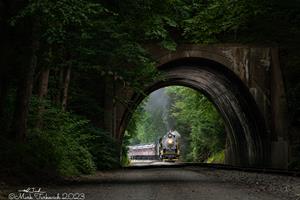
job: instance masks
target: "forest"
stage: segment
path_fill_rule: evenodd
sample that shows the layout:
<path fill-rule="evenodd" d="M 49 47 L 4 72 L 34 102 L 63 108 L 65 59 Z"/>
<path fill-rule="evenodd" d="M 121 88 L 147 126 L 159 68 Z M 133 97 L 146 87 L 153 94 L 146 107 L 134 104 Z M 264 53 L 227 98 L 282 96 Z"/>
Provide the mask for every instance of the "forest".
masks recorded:
<path fill-rule="evenodd" d="M 181 86 L 169 86 L 151 93 L 139 106 L 134 113 L 125 135 L 124 147 L 129 144 L 131 145 L 142 144 L 157 143 L 160 137 L 161 137 L 171 130 L 175 130 L 179 132 L 181 136 L 180 143 L 181 155 L 180 162 L 204 162 L 225 163 L 225 142 L 227 137 L 225 131 L 224 122 L 216 108 L 205 95 L 200 92 L 190 88 Z"/>
<path fill-rule="evenodd" d="M 125 0 L 121 1 L 113 0 L 0 0 L 0 149 L 0 174 L 25 177 L 32 174 L 50 176 L 68 176 L 93 173 L 97 170 L 116 168 L 120 166 L 120 144 L 112 138 L 105 124 L 105 106 L 109 101 L 121 102 L 125 101 L 117 96 L 108 97 L 108 93 L 114 89 L 116 81 L 128 86 L 138 93 L 143 93 L 144 85 L 154 80 L 163 78 L 163 74 L 157 73 L 156 64 L 144 46 L 148 44 L 156 44 L 171 51 L 176 50 L 177 45 L 185 43 L 200 44 L 229 43 L 260 44 L 271 44 L 280 47 L 280 54 L 283 58 L 283 68 L 291 123 L 289 128 L 293 131 L 299 130 L 300 104 L 299 59 L 300 29 L 300 4 L 298 0 L 223 0 Z M 177 119 L 177 129 L 184 134 L 190 133 L 192 137 L 196 135 L 198 130 L 210 130 L 214 126 L 218 127 L 215 131 L 216 135 L 223 133 L 220 120 L 203 96 L 181 88 L 175 88 L 167 92 L 178 100 L 174 105 L 171 116 Z M 214 143 L 205 144 L 199 149 L 193 147 L 188 159 L 203 161 L 209 157 L 196 157 L 201 150 L 216 154 L 220 149 L 214 147 Z M 202 113 L 202 109 L 196 110 L 200 104 L 207 104 L 204 123 L 193 122 L 193 126 L 185 127 L 186 123 Z M 185 94 L 198 100 L 186 105 Z M 151 116 L 143 116 L 145 121 Z"/>

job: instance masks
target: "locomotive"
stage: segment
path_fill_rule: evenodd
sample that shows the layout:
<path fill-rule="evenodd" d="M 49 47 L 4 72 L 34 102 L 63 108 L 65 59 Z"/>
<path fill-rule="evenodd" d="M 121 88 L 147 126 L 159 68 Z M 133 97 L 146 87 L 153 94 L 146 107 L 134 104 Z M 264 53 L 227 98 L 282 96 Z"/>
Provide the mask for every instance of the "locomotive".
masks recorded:
<path fill-rule="evenodd" d="M 155 143 L 147 144 L 143 144 L 139 145 L 129 146 L 128 157 L 132 160 L 156 160 L 158 159 L 164 161 L 168 161 L 173 162 L 179 159 L 180 153 L 180 135 L 177 131 L 173 131 L 171 130 L 164 135 L 165 136 L 160 137 L 158 141 Z"/>
<path fill-rule="evenodd" d="M 179 159 L 180 153 L 180 134 L 176 131 L 174 131 L 170 130 L 166 135 L 162 136 L 159 140 L 159 146 L 158 150 L 159 154 L 159 158 L 164 161 L 175 161 Z"/>

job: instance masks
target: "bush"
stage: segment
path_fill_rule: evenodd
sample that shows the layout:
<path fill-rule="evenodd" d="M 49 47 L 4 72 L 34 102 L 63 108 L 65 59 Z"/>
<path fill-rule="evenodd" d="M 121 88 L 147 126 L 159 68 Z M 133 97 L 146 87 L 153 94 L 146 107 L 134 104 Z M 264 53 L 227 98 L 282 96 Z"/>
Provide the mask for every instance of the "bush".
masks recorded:
<path fill-rule="evenodd" d="M 213 155 L 208 158 L 206 162 L 209 163 L 215 163 L 224 164 L 225 160 L 225 151 L 223 150 L 217 153 L 214 153 Z"/>
<path fill-rule="evenodd" d="M 55 157 L 56 162 L 54 167 L 60 175 L 66 175 L 66 176 L 92 173 L 96 170 L 91 154 L 83 143 L 84 143 L 84 138 L 87 137 L 85 130 L 89 122 L 86 120 L 68 112 L 64 112 L 47 102 L 38 102 L 37 99 L 33 99 L 31 108 L 29 124 L 30 124 L 28 145 L 35 145 L 33 144 L 42 145 L 46 144 L 52 149 L 49 149 L 38 153 L 46 155 L 50 154 Z M 37 120 L 43 121 L 41 127 L 34 127 Z M 42 115 L 37 113 L 40 106 L 44 107 Z M 29 140 L 33 138 L 33 142 Z"/>
<path fill-rule="evenodd" d="M 45 179 L 44 175 L 55 176 L 71 176 L 83 174 L 89 174 L 94 173 L 96 169 L 107 169 L 114 168 L 119 166 L 119 153 L 117 143 L 105 132 L 91 125 L 87 119 L 69 112 L 65 112 L 46 101 L 40 102 L 34 97 L 31 102 L 29 119 L 28 123 L 29 127 L 26 142 L 23 144 L 15 142 L 4 135 L 0 139 L 0 173 L 14 176 L 29 177 L 36 175 Z M 38 112 L 41 107 L 44 112 Z M 37 127 L 37 121 L 42 122 Z"/>
<path fill-rule="evenodd" d="M 92 155 L 96 166 L 99 170 L 116 168 L 120 167 L 120 157 L 119 159 L 120 151 L 119 145 L 110 135 L 110 134 L 98 128 L 91 126 L 89 126 L 85 128 L 86 134 L 86 141 L 85 143 L 89 151 Z"/>

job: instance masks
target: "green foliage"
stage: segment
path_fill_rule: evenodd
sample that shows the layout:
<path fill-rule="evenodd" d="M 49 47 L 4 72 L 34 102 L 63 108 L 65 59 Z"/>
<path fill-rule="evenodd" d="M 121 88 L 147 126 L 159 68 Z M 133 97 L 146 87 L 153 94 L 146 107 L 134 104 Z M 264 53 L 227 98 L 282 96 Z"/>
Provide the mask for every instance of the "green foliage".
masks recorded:
<path fill-rule="evenodd" d="M 164 109 L 162 108 L 158 109 L 154 109 L 150 111 L 146 109 L 147 101 L 149 99 L 145 99 L 138 107 L 134 113 L 132 118 L 127 129 L 126 135 L 124 136 L 128 137 L 131 145 L 138 144 L 143 144 L 154 143 L 158 141 L 158 139 L 168 131 L 168 126 L 164 118 L 165 116 Z"/>
<path fill-rule="evenodd" d="M 184 142 L 186 146 L 183 152 L 186 161 L 203 162 L 207 160 L 211 155 L 221 151 L 225 148 L 225 140 L 226 138 L 224 125 L 222 120 L 218 112 L 212 103 L 203 95 L 195 90 L 184 87 L 178 87 L 169 87 L 168 91 L 175 99 L 174 103 L 171 109 L 171 113 L 176 121 L 176 129 L 182 134 L 182 138 L 189 138 Z"/>
<path fill-rule="evenodd" d="M 224 150 L 219 152 L 214 154 L 207 159 L 207 163 L 224 163 L 225 158 L 225 154 Z"/>
<path fill-rule="evenodd" d="M 67 112 L 64 112 L 57 108 L 46 102 L 40 102 L 33 98 L 31 109 L 32 109 L 29 121 L 30 129 L 30 134 L 34 142 L 31 142 L 29 137 L 28 143 L 40 145 L 46 144 L 50 147 L 40 152 L 41 157 L 48 153 L 47 149 L 52 156 L 55 157 L 58 162 L 56 167 L 60 175 L 77 175 L 82 173 L 87 174 L 94 172 L 96 168 L 91 154 L 88 150 L 86 145 L 86 141 L 90 136 L 89 132 L 87 132 L 88 121 L 80 118 Z M 42 120 L 42 129 L 34 127 L 37 120 Z M 44 110 L 41 117 L 37 110 L 42 103 L 44 107 Z"/>
<path fill-rule="evenodd" d="M 60 0 L 51 1 L 47 0 L 35 1 L 37 0 L 31 0 L 27 6 L 15 17 L 11 21 L 12 24 L 19 24 L 29 18 L 35 19 L 32 24 L 36 29 L 37 39 L 41 42 L 40 61 L 45 67 L 57 69 L 58 68 L 63 68 L 70 65 L 77 70 L 86 70 L 97 71 L 106 76 L 111 76 L 116 79 L 128 84 L 134 89 L 139 91 L 141 87 L 141 82 L 146 83 L 151 81 L 157 77 L 157 72 L 153 61 L 140 43 L 142 38 L 146 38 L 146 29 L 159 32 L 162 27 L 156 23 L 141 27 L 135 26 L 138 24 L 147 24 L 146 20 L 149 20 L 148 13 L 143 13 L 144 17 L 140 18 L 124 17 L 125 13 L 128 9 L 121 6 L 119 10 L 105 8 L 101 3 L 90 0 L 76 0 L 72 1 Z M 156 37 L 168 47 L 174 49 L 175 46 L 167 36 Z M 137 37 L 136 33 L 145 33 L 141 38 Z M 165 19 L 167 24 L 171 24 L 170 20 Z M 134 18 L 136 21 L 129 20 Z M 142 19 L 142 22 L 136 22 Z"/>
<path fill-rule="evenodd" d="M 57 134 L 61 136 L 64 136 L 66 144 L 65 145 L 61 144 L 60 147 L 65 148 L 66 152 L 71 153 L 69 152 L 75 151 L 74 154 L 69 157 L 71 162 L 75 162 L 76 167 L 80 173 L 90 173 L 96 169 L 109 169 L 114 168 L 119 166 L 119 156 L 118 145 L 111 137 L 108 133 L 92 125 L 89 121 L 82 117 L 67 112 L 63 112 L 55 107 L 50 106 L 48 110 L 46 109 L 47 112 L 43 112 L 43 121 L 47 123 L 47 125 L 43 125 L 43 131 L 47 132 L 52 135 Z M 67 144 L 72 145 L 68 148 Z M 68 159 L 61 159 L 67 161 L 67 160 Z"/>
<path fill-rule="evenodd" d="M 246 28 L 249 21 L 259 14 L 263 11 L 262 2 L 255 0 L 239 0 L 241 1 L 229 0 L 222 1 L 216 0 L 212 0 L 210 1 L 199 1 L 185 4 L 184 11 L 187 13 L 185 18 L 183 18 L 181 24 L 183 27 L 184 32 L 183 33 L 186 39 L 196 43 L 206 43 L 217 42 L 223 37 L 219 37 L 227 33 L 234 33 L 236 38 L 236 33 Z"/>
<path fill-rule="evenodd" d="M 98 128 L 94 127 L 90 125 L 90 126 L 86 127 L 85 131 L 88 138 L 87 137 L 88 140 L 84 143 L 87 148 L 92 155 L 93 156 L 93 160 L 98 170 L 110 169 L 117 168 L 120 166 L 119 155 L 120 157 L 120 151 L 119 144 L 115 141 L 112 138 L 109 133 L 106 132 Z"/>
<path fill-rule="evenodd" d="M 167 94 L 169 97 L 169 104 L 164 108 L 149 109 L 149 99 L 145 99 L 138 107 L 134 113 L 125 136 L 125 142 L 122 146 L 137 144 L 153 143 L 157 141 L 159 137 L 165 134 L 169 125 L 165 118 L 166 112 L 175 124 L 172 128 L 177 130 L 181 135 L 181 153 L 183 161 L 202 162 L 211 161 L 223 163 L 224 159 L 225 140 L 226 138 L 224 125 L 220 115 L 212 103 L 203 95 L 197 91 L 186 87 L 174 86 L 165 88 Z M 221 154 L 223 150 L 223 157 Z"/>
<path fill-rule="evenodd" d="M 15 17 L 11 21 L 12 25 L 15 25 L 20 19 L 28 17 L 34 17 L 38 27 L 38 32 L 43 39 L 50 44 L 60 44 L 65 42 L 75 33 L 69 31 L 78 31 L 80 27 L 81 29 L 86 26 L 90 24 L 90 17 L 96 14 L 105 12 L 105 9 L 99 4 L 93 3 L 87 0 L 30 0 L 28 5 Z M 81 34 L 85 34 L 82 31 Z"/>
<path fill-rule="evenodd" d="M 173 51 L 176 46 L 176 44 L 171 36 L 169 29 L 178 27 L 176 20 L 175 14 L 173 11 L 173 1 L 164 1 L 152 0 L 138 1 L 124 0 L 116 3 L 112 9 L 119 14 L 120 18 L 119 18 L 122 23 L 122 27 L 125 32 L 133 35 L 138 42 L 145 42 L 147 41 L 158 42 L 164 47 Z"/>
<path fill-rule="evenodd" d="M 119 145 L 114 141 L 101 129 L 104 111 L 103 101 L 105 94 L 103 87 L 116 84 L 129 86 L 137 92 L 142 93 L 144 86 L 156 79 L 162 78 L 155 68 L 155 64 L 145 48 L 146 44 L 156 43 L 169 50 L 176 50 L 177 43 L 253 42 L 273 42 L 287 46 L 297 46 L 300 42 L 300 16 L 298 0 L 275 1 L 261 0 L 201 0 L 197 1 L 187 0 L 134 0 L 112 1 L 78 0 L 29 0 L 24 7 L 10 21 L 13 28 L 7 32 L 14 36 L 9 39 L 12 53 L 8 58 L 16 58 L 17 62 L 11 65 L 4 62 L 8 67 L 21 65 L 11 70 L 10 89 L 0 127 L 3 133 L 9 132 L 14 106 L 14 93 L 21 69 L 27 67 L 28 58 L 14 49 L 31 49 L 31 40 L 39 41 L 37 75 L 42 69 L 51 68 L 48 98 L 52 100 L 61 92 L 59 72 L 67 67 L 72 67 L 72 77 L 69 102 L 70 113 L 63 112 L 48 103 L 33 101 L 29 124 L 28 145 L 15 145 L 2 138 L 3 150 L 0 158 L 5 164 L 10 155 L 17 158 L 15 165 L 26 166 L 27 170 L 50 169 L 66 175 L 94 172 L 95 167 L 102 169 L 118 166 Z M 176 128 L 186 139 L 184 150 L 187 160 L 202 161 L 224 149 L 224 126 L 216 110 L 204 96 L 186 89 L 170 89 L 169 94 L 175 98 L 172 109 L 168 108 L 172 118 L 177 121 Z M 152 142 L 167 131 L 166 122 L 160 110 L 149 114 L 141 105 L 134 114 L 123 143 L 145 143 Z M 293 123 L 298 123 L 300 90 L 298 79 L 299 75 L 299 50 L 288 59 L 286 72 L 289 104 Z M 36 112 L 42 103 L 46 107 L 41 116 Z M 127 103 L 115 95 L 111 100 L 118 103 Z M 126 164 L 126 148 L 122 148 L 123 159 Z M 10 17 L 1 14 L 1 22 Z M 36 128 L 36 121 L 41 121 L 42 127 Z M 8 144 L 16 148 L 8 148 Z"/>
<path fill-rule="evenodd" d="M 47 101 L 40 101 L 34 97 L 31 102 L 31 108 L 29 122 L 29 133 L 25 144 L 19 144 L 7 139 L 1 138 L 0 161 L 2 168 L 0 169 L 10 173 L 23 176 L 37 174 L 67 176 L 71 176 L 83 174 L 89 174 L 94 173 L 96 169 L 111 169 L 119 166 L 119 157 L 118 146 L 109 135 L 109 134 L 91 125 L 89 121 L 84 118 L 68 112 L 64 112 L 53 106 Z M 42 127 L 36 127 L 36 121 L 42 120 Z M 38 111 L 43 105 L 43 113 L 38 115 Z"/>
<path fill-rule="evenodd" d="M 129 135 L 127 130 L 126 130 L 124 135 L 123 137 L 123 141 L 121 149 L 122 153 L 121 151 L 121 165 L 124 166 L 128 166 L 130 164 L 130 160 L 128 156 L 128 150 L 129 150 L 128 146 L 130 145 L 131 141 L 131 139 L 134 137 L 131 135 Z"/>

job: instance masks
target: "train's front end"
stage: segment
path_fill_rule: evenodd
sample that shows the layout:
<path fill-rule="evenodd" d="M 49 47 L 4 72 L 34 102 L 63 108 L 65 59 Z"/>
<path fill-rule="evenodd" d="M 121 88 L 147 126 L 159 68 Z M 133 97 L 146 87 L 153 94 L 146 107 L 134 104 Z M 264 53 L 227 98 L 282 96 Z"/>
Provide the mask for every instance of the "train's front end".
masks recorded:
<path fill-rule="evenodd" d="M 179 144 L 179 140 L 180 136 L 178 132 L 173 131 L 169 131 L 166 135 L 161 138 L 161 140 L 160 147 L 161 145 L 160 152 L 160 158 L 164 161 L 174 161 L 178 160 L 180 155 Z"/>

